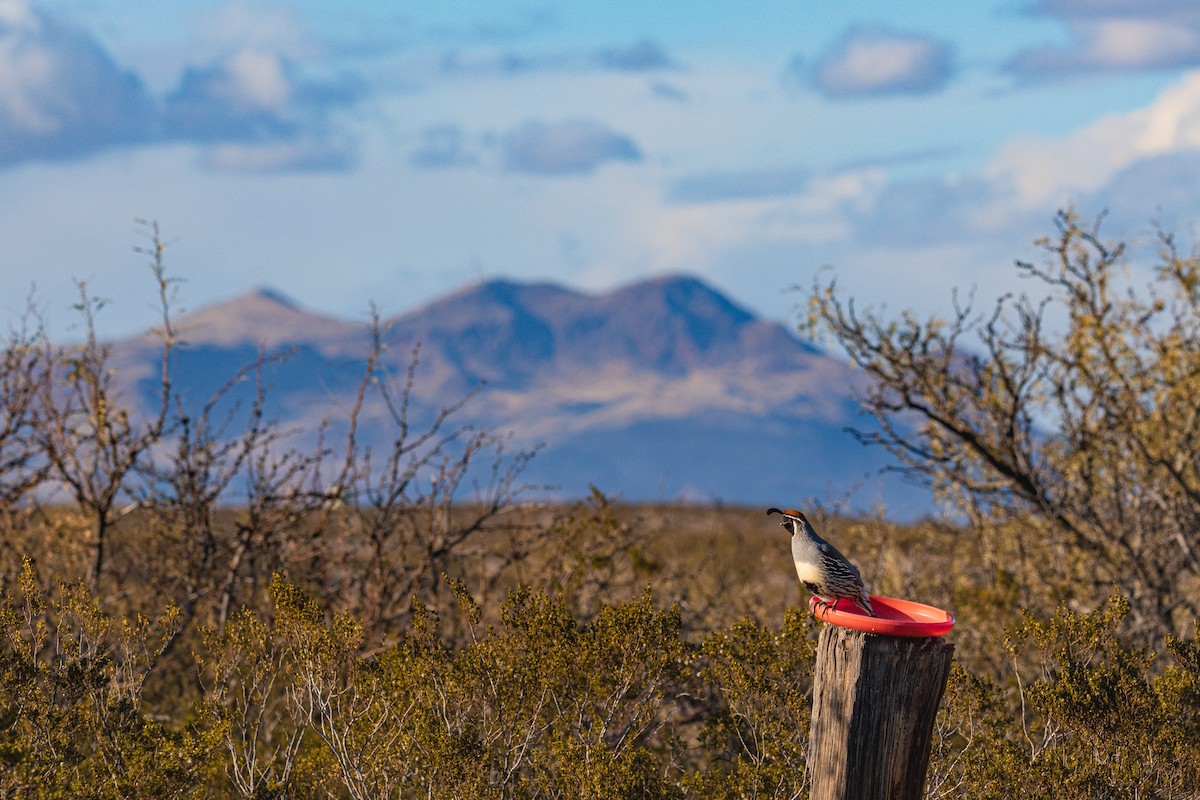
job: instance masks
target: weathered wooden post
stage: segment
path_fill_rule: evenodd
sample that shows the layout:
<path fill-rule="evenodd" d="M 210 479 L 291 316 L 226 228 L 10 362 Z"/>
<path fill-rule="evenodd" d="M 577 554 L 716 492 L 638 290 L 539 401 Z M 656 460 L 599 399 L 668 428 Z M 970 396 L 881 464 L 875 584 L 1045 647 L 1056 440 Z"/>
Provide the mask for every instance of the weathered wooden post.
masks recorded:
<path fill-rule="evenodd" d="M 855 611 L 814 612 L 828 622 L 819 637 L 814 676 L 813 703 L 808 760 L 813 800 L 916 800 L 922 797 L 930 753 L 934 720 L 947 682 L 954 646 L 939 636 L 953 625 L 953 617 L 939 610 L 906 601 L 872 597 L 872 603 L 882 619 L 875 627 L 886 632 L 870 634 L 871 620 Z M 928 623 L 933 611 L 944 616 L 947 622 Z"/>

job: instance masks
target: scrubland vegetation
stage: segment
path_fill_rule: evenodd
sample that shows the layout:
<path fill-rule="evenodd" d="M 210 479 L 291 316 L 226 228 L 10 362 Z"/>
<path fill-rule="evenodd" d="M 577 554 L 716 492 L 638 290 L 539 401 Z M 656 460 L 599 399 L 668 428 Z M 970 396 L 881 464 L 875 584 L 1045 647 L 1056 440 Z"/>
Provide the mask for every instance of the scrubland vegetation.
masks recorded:
<path fill-rule="evenodd" d="M 455 407 L 419 424 L 409 421 L 407 390 L 421 376 L 379 374 L 380 331 L 363 359 L 360 403 L 311 450 L 296 449 L 271 417 L 269 388 L 260 381 L 251 404 L 229 404 L 223 391 L 199 408 L 184 407 L 171 388 L 171 290 L 157 229 L 149 227 L 147 252 L 163 305 L 161 403 L 150 419 L 126 409 L 97 338 L 64 349 L 51 344 L 32 313 L 5 345 L 0 385 L 0 797 L 658 798 L 804 797 L 809 701 L 817 630 L 790 567 L 786 536 L 760 509 L 624 504 L 600 492 L 576 504 L 531 503 L 519 480 L 529 454 L 508 452 L 503 439 L 455 426 Z M 806 505 L 817 527 L 857 561 L 876 594 L 916 598 L 954 611 L 956 663 L 938 721 L 927 789 L 930 797 L 1200 798 L 1200 447 L 1200 265 L 1165 237 L 1157 271 L 1144 287 L 1123 272 L 1122 250 L 1064 214 L 1043 263 L 1018 266 L 1048 292 L 1046 302 L 1007 298 L 980 314 L 961 306 L 945 319 L 888 318 L 855 308 L 831 282 L 813 287 L 812 324 L 878 380 L 863 402 L 882 426 L 864 433 L 938 490 L 952 515 L 907 526 Z M 356 442 L 356 424 L 372 403 L 395 430 L 391 452 L 368 452 Z M 89 324 L 96 309 L 81 286 L 81 313 Z M 235 376 L 254 382 L 262 362 Z"/>

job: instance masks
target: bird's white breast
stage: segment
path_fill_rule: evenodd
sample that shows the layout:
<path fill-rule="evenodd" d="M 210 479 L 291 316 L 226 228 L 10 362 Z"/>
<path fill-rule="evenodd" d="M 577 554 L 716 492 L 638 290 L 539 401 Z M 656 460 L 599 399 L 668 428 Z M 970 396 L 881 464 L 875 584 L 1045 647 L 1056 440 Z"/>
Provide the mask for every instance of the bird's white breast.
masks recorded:
<path fill-rule="evenodd" d="M 820 585 L 824 582 L 822 572 L 817 564 L 794 561 L 795 568 L 799 579 L 802 583 L 807 583 L 816 585 Z"/>

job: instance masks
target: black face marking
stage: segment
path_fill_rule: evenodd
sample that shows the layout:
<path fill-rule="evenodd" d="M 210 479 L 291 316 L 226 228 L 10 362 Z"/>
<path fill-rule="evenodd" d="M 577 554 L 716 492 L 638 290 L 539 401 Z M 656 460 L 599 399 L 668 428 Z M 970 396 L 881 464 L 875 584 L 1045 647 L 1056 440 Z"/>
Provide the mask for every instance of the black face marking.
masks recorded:
<path fill-rule="evenodd" d="M 806 581 L 802 584 L 809 592 L 815 595 L 819 594 L 819 587 L 812 583 Z"/>

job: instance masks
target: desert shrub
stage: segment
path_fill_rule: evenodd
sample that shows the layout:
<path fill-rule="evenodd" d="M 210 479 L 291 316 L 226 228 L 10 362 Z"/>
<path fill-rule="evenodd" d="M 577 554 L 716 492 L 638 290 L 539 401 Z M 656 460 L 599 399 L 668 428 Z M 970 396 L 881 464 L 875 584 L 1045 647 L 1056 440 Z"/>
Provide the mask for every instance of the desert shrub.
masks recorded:
<path fill-rule="evenodd" d="M 143 704 L 142 688 L 166 647 L 179 630 L 179 610 L 169 605 L 158 619 L 112 618 L 100 609 L 92 593 L 81 583 L 65 585 L 50 602 L 38 586 L 27 561 L 20 581 L 19 592 L 6 595 L 0 603 L 0 763 L 0 793 L 7 797 L 64 798 L 184 797 L 200 784 L 211 767 L 214 741 L 210 730 L 183 725 L 173 729 L 153 718 Z"/>
<path fill-rule="evenodd" d="M 1187 797 L 1200 792 L 1200 729 L 1197 725 L 1196 689 L 1200 684 L 1200 673 L 1196 669 L 1196 641 L 1185 644 L 1173 637 L 1168 639 L 1173 663 L 1161 674 L 1154 674 L 1155 651 L 1123 643 L 1117 631 L 1131 607 L 1128 599 L 1118 594 L 1093 612 L 1081 614 L 1062 608 L 1046 621 L 1029 616 L 1012 632 L 1007 645 L 1015 654 L 1028 649 L 1037 662 L 1036 678 L 1022 689 L 1026 700 L 1042 717 L 1025 728 L 1030 757 L 1042 779 L 1043 796 L 1062 796 L 1063 791 L 1079 797 Z"/>
<path fill-rule="evenodd" d="M 817 622 L 794 608 L 776 629 L 749 617 L 691 643 L 683 634 L 678 607 L 658 608 L 649 594 L 598 607 L 590 619 L 579 619 L 565 599 L 531 588 L 510 591 L 495 625 L 483 622 L 482 610 L 460 581 L 447 580 L 458 605 L 439 613 L 459 617 L 455 625 L 440 625 L 434 612 L 417 603 L 409 627 L 389 641 L 370 640 L 352 615 L 330 615 L 313 596 L 279 577 L 271 581 L 269 607 L 239 609 L 220 630 L 207 630 L 188 669 L 199 672 L 201 692 L 169 704 L 147 698 L 144 688 L 157 672 L 179 668 L 160 656 L 179 629 L 179 613 L 169 605 L 157 619 L 109 617 L 83 583 L 62 586 L 49 600 L 27 565 L 20 583 L 0 601 L 0 794 L 24 797 L 364 797 L 426 795 L 471 798 L 578 797 L 807 797 L 805 760 Z M 1167 639 L 1162 658 L 1119 635 L 1129 602 L 1118 594 L 1088 614 L 1061 608 L 1049 618 L 1026 614 L 996 646 L 1008 653 L 1010 672 L 996 676 L 955 665 L 937 724 L 928 783 L 929 797 L 1036 797 L 1189 798 L 1200 792 L 1200 653 L 1196 640 Z"/>
<path fill-rule="evenodd" d="M 1171 236 L 1165 236 L 1147 288 L 1129 281 L 1124 246 L 1101 240 L 1098 222 L 1088 227 L 1071 212 L 1057 218 L 1057 235 L 1043 239 L 1044 263 L 1017 262 L 1018 273 L 1036 283 L 1045 297 L 1002 296 L 991 310 L 980 313 L 955 295 L 954 313 L 921 320 L 910 311 L 893 318 L 873 309 L 861 310 L 838 292 L 835 279 L 815 285 L 811 298 L 811 322 L 818 329 L 828 332 L 870 377 L 860 402 L 880 423 L 876 430 L 859 432 L 863 440 L 884 446 L 907 473 L 928 482 L 971 522 L 975 536 L 1021 536 L 1029 546 L 1020 566 L 1022 583 L 1050 585 L 1062 600 L 1092 606 L 1115 584 L 1131 599 L 1128 621 L 1146 636 L 1180 632 L 1200 611 L 1200 427 L 1195 399 L 1200 392 L 1200 258 L 1180 255 Z"/>
<path fill-rule="evenodd" d="M 243 797 L 308 794 L 316 783 L 341 782 L 341 791 L 351 798 L 422 795 L 464 797 L 667 797 L 675 792 L 661 762 L 676 744 L 665 733 L 678 694 L 685 646 L 678 635 L 678 610 L 655 610 L 648 596 L 600 609 L 586 626 L 575 620 L 565 603 L 542 592 L 516 591 L 506 601 L 500 626 L 479 628 L 479 609 L 459 584 L 456 588 L 471 636 L 469 643 L 456 647 L 438 638 L 430 613 L 419 606 L 411 629 L 393 644 L 363 651 L 362 624 L 342 616 L 328 623 L 317 602 L 278 578 L 271 587 L 274 613 L 269 621 L 248 612 L 230 621 L 222 635 L 208 636 L 206 721 L 222 739 L 229 787 Z"/>
<path fill-rule="evenodd" d="M 1021 622 L 1012 626 L 1004 643 L 1014 668 L 1004 688 L 993 678 L 955 666 L 938 720 L 929 783 L 931 797 L 1005 798 L 1018 789 L 1023 798 L 1192 798 L 1200 792 L 1200 651 L 1194 638 L 1187 642 L 1169 636 L 1164 645 L 1171 663 L 1158 666 L 1154 651 L 1125 641 L 1119 632 L 1131 603 L 1119 593 L 1091 612 L 1079 613 L 1062 606 L 1048 619 L 1026 612 Z"/>
<path fill-rule="evenodd" d="M 700 677 L 703 685 L 720 696 L 705 722 L 701 738 L 705 757 L 704 768 L 683 781 L 694 796 L 707 798 L 736 797 L 801 797 L 805 789 L 805 755 L 808 747 L 812 677 L 816 651 L 813 619 L 798 609 L 788 610 L 781 630 L 777 632 L 748 617 L 725 630 L 714 631 L 703 641 Z"/>

